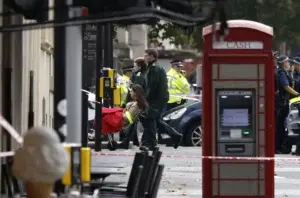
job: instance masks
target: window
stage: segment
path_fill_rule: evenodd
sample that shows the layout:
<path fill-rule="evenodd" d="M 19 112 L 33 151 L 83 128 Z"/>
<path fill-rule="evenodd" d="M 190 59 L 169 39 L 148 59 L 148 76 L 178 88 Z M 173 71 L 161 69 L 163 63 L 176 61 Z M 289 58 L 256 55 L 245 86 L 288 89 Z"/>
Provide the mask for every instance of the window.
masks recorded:
<path fill-rule="evenodd" d="M 43 96 L 42 105 L 42 125 L 45 126 L 46 126 L 46 121 L 47 117 L 46 112 L 46 101 L 44 97 Z"/>

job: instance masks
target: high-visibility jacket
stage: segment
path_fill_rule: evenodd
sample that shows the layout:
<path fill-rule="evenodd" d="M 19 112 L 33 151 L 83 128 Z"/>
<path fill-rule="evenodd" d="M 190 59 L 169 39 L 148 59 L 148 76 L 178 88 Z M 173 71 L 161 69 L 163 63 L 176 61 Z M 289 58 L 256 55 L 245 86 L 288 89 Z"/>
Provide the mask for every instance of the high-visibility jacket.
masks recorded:
<path fill-rule="evenodd" d="M 116 83 L 117 88 L 120 88 L 121 96 L 121 106 L 126 103 L 126 97 L 128 92 L 129 80 L 128 81 L 125 77 L 124 79 L 124 76 L 118 75 L 117 78 L 117 85 Z"/>
<path fill-rule="evenodd" d="M 183 96 L 184 98 L 189 91 L 190 87 L 190 85 L 184 75 L 176 71 L 175 69 L 171 68 L 167 74 L 168 82 L 168 90 L 170 95 L 168 103 L 177 103 L 181 102 Z"/>
<path fill-rule="evenodd" d="M 295 104 L 294 103 L 300 102 L 300 97 L 296 97 L 289 100 L 290 105 L 291 104 Z"/>
<path fill-rule="evenodd" d="M 131 78 L 126 75 L 124 75 L 122 76 L 125 81 L 129 81 L 130 79 Z"/>

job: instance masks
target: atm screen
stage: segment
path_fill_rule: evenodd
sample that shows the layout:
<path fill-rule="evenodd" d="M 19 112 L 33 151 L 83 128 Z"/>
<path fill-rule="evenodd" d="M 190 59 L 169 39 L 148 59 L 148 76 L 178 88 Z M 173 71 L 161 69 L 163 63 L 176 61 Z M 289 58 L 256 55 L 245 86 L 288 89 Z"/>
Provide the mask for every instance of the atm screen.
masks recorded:
<path fill-rule="evenodd" d="M 254 120 L 254 114 L 253 116 L 255 110 L 254 106 L 255 100 L 254 92 L 250 91 L 218 91 L 218 98 L 217 102 L 218 110 L 217 116 L 218 124 L 218 132 L 220 138 L 234 138 L 238 137 L 245 138 L 250 138 L 254 136 L 254 129 L 255 125 Z"/>
<path fill-rule="evenodd" d="M 234 126 L 242 126 L 244 127 L 249 126 L 249 112 L 248 108 L 238 108 L 234 109 L 223 109 L 223 113 L 221 119 L 221 124 L 223 127 Z"/>

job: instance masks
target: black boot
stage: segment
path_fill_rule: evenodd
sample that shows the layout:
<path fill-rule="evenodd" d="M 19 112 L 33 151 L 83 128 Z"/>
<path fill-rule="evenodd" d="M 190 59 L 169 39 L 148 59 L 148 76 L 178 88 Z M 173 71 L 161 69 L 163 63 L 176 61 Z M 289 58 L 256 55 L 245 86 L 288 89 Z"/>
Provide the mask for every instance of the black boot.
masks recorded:
<path fill-rule="evenodd" d="M 123 149 L 129 149 L 129 144 L 130 142 L 128 138 L 124 138 L 121 142 L 122 143 L 118 144 L 118 148 Z"/>
<path fill-rule="evenodd" d="M 146 146 L 140 146 L 140 148 L 138 148 L 142 151 L 147 152 L 149 151 L 149 148 Z"/>
<path fill-rule="evenodd" d="M 173 142 L 174 146 L 172 146 L 176 149 L 180 146 L 182 139 L 183 135 L 175 130 L 175 129 L 170 126 L 165 122 L 162 120 L 158 120 L 157 125 L 158 128 L 160 132 L 164 132 L 168 134 L 171 138 Z"/>
<path fill-rule="evenodd" d="M 179 133 L 177 134 L 175 134 L 177 135 L 172 138 L 174 143 L 173 147 L 175 148 L 173 149 L 177 149 L 180 145 L 183 137 L 183 135 Z"/>
<path fill-rule="evenodd" d="M 129 145 L 131 140 L 132 140 L 133 136 L 136 135 L 136 125 L 135 123 L 130 126 L 124 131 L 123 132 L 125 135 L 124 139 L 121 142 L 118 146 L 119 148 L 124 149 L 129 149 Z"/>

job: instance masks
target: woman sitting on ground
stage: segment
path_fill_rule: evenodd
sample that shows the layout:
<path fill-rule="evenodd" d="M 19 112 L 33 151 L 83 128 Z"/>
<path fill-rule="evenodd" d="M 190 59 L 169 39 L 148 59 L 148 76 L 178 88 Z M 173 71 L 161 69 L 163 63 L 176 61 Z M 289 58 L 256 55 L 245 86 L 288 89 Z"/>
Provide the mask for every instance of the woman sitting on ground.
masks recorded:
<path fill-rule="evenodd" d="M 146 100 L 145 95 L 143 88 L 139 85 L 137 84 L 133 84 L 129 90 L 130 90 L 130 95 L 132 100 L 126 104 L 126 106 L 124 109 L 120 108 L 107 108 L 103 107 L 102 110 L 102 134 L 108 134 L 120 131 L 124 128 L 131 124 L 133 124 L 140 113 L 147 108 L 148 108 L 148 104 Z"/>
<path fill-rule="evenodd" d="M 148 104 L 146 100 L 144 91 L 141 85 L 136 84 L 132 84 L 129 90 L 130 92 L 131 102 L 127 102 L 126 106 L 123 111 L 123 118 L 122 125 L 123 127 L 128 125 L 129 124 L 133 124 L 133 123 L 135 119 L 139 114 L 140 113 L 147 108 L 148 108 Z"/>

